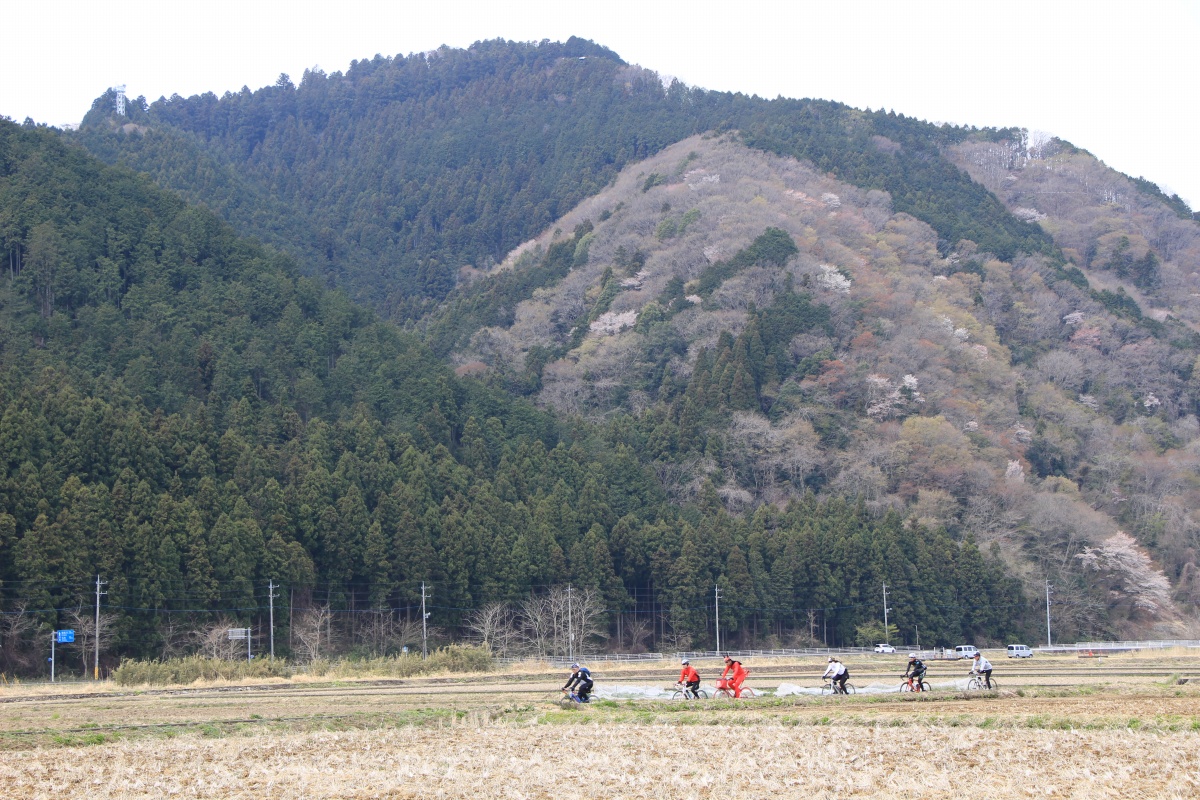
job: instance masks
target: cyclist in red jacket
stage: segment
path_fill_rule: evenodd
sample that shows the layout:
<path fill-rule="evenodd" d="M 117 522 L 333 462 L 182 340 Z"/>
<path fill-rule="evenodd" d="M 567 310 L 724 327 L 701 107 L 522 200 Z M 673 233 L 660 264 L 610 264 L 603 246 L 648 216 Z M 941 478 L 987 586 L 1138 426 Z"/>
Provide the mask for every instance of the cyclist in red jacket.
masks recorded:
<path fill-rule="evenodd" d="M 741 694 L 741 687 L 746 677 L 747 672 L 741 662 L 733 659 L 728 655 L 724 657 L 725 667 L 721 674 L 721 678 L 723 681 L 728 673 L 729 676 L 727 688 L 734 690 L 734 698 L 740 698 Z"/>
<path fill-rule="evenodd" d="M 685 686 L 684 691 L 685 696 L 695 699 L 699 698 L 698 692 L 700 685 L 700 678 L 698 672 L 691 666 L 689 660 L 685 658 L 681 663 L 681 671 L 678 683 Z"/>

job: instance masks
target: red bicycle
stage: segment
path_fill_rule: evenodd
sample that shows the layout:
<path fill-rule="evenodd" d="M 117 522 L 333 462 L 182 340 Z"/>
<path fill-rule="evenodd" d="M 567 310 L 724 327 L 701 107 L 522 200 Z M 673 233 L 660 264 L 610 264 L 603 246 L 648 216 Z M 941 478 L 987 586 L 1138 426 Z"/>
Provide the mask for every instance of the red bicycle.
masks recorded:
<path fill-rule="evenodd" d="M 731 685 L 729 680 L 722 679 L 717 681 L 714 697 L 735 699 L 735 690 Z M 740 689 L 740 694 L 741 698 L 752 698 L 757 695 L 752 688 L 743 685 Z"/>

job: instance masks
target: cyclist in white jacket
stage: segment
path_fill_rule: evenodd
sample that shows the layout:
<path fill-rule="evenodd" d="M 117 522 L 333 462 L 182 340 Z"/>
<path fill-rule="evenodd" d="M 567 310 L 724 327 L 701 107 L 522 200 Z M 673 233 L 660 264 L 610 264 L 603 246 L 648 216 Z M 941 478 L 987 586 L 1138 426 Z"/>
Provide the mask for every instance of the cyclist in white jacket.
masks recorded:
<path fill-rule="evenodd" d="M 990 690 L 992 687 L 990 677 L 993 670 L 992 664 L 984 657 L 981 652 L 977 651 L 974 656 L 973 668 L 972 673 L 982 675 L 985 680 L 986 688 Z"/>
<path fill-rule="evenodd" d="M 846 694 L 846 683 L 849 678 L 849 673 L 846 667 L 836 658 L 831 656 L 828 660 L 828 665 L 822 677 L 824 679 L 831 679 L 833 683 L 837 684 L 836 693 Z"/>

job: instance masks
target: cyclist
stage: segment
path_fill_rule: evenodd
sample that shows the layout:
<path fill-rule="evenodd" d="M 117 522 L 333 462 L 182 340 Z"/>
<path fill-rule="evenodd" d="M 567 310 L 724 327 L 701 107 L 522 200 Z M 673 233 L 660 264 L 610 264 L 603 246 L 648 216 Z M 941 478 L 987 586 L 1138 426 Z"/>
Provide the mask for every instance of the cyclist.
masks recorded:
<path fill-rule="evenodd" d="M 573 691 L 583 703 L 589 702 L 594 683 L 589 669 L 574 662 L 571 666 L 572 673 L 562 688 L 565 691 Z"/>
<path fill-rule="evenodd" d="M 837 685 L 835 693 L 846 694 L 846 684 L 850 676 L 848 670 L 842 662 L 835 657 L 830 656 L 828 660 L 828 665 L 826 670 L 822 677 L 830 680 Z"/>
<path fill-rule="evenodd" d="M 734 660 L 728 654 L 724 658 L 725 666 L 720 677 L 724 681 L 728 673 L 729 678 L 724 687 L 733 690 L 735 698 L 740 698 L 741 694 L 741 687 L 747 675 L 747 671 L 740 661 Z"/>
<path fill-rule="evenodd" d="M 685 697 L 690 697 L 694 699 L 700 698 L 698 692 L 700 685 L 700 678 L 695 668 L 691 667 L 689 659 L 685 658 L 681 662 L 681 671 L 678 683 L 685 686 L 684 691 Z"/>
<path fill-rule="evenodd" d="M 926 665 L 918 658 L 913 654 L 909 659 L 907 672 L 902 676 L 909 679 L 909 686 L 912 691 L 922 691 L 921 685 L 927 670 Z"/>
<path fill-rule="evenodd" d="M 972 674 L 977 674 L 982 676 L 985 681 L 986 688 L 990 690 L 992 688 L 991 679 L 993 668 L 990 662 L 984 657 L 980 651 L 976 651 L 974 655 Z"/>

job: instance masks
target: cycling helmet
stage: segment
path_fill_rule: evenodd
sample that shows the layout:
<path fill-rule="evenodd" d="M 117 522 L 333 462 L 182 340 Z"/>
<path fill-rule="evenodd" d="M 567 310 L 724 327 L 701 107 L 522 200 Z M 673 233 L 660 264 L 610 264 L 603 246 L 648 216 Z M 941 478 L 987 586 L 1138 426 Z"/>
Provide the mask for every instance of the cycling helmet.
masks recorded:
<path fill-rule="evenodd" d="M 681 665 L 689 665 L 690 661 L 686 658 L 685 658 L 681 660 Z"/>
<path fill-rule="evenodd" d="M 917 659 L 916 655 L 910 655 L 909 662 L 913 661 L 917 660 Z"/>
<path fill-rule="evenodd" d="M 570 667 L 573 670 L 578 670 L 580 667 L 579 663 L 572 663 Z"/>
<path fill-rule="evenodd" d="M 830 656 L 828 659 L 828 662 L 831 663 L 837 660 L 835 657 Z"/>

